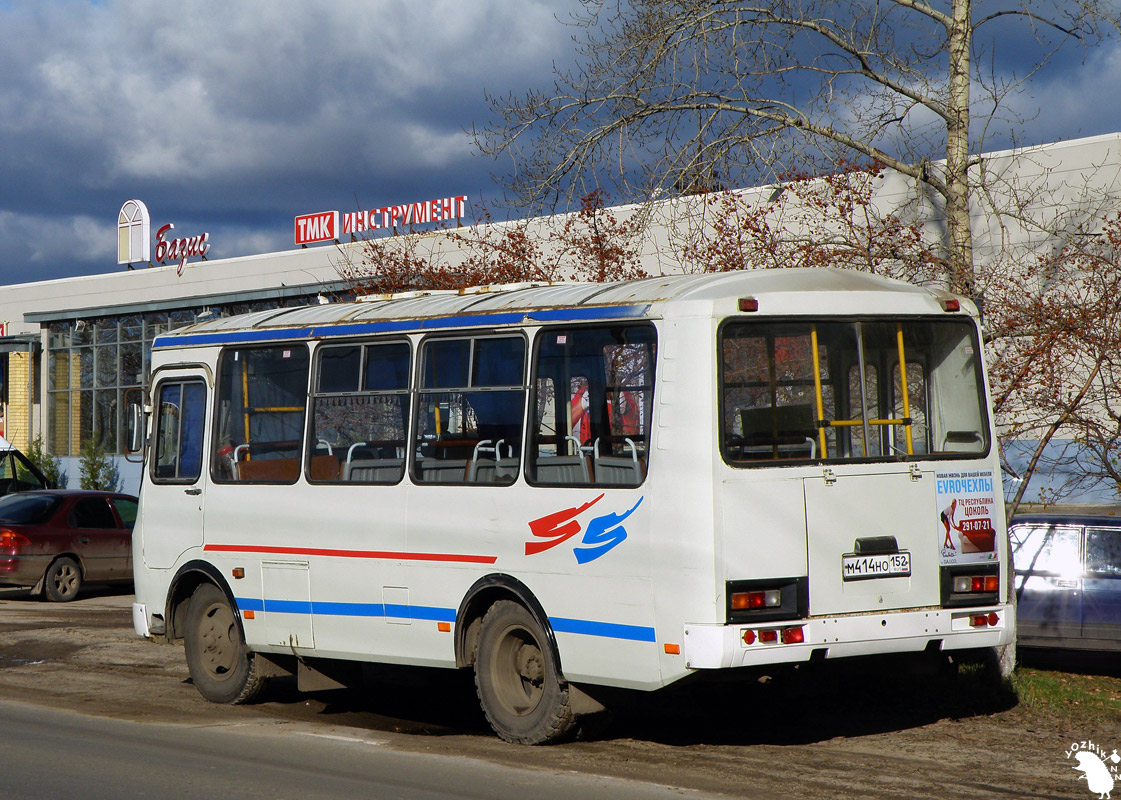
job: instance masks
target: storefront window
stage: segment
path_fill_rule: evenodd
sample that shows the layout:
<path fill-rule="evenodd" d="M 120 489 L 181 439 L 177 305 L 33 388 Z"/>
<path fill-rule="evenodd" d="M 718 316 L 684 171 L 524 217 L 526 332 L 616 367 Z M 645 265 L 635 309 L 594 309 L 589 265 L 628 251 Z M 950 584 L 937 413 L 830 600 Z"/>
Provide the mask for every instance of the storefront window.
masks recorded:
<path fill-rule="evenodd" d="M 148 387 L 152 342 L 157 336 L 195 322 L 202 307 L 160 312 L 52 323 L 48 329 L 46 362 L 48 366 L 46 440 L 53 456 L 78 456 L 84 442 L 95 437 L 108 453 L 120 453 L 124 438 L 122 425 L 129 404 L 141 401 Z M 224 316 L 283 307 L 303 306 L 315 301 L 313 296 L 206 307 L 213 316 Z"/>

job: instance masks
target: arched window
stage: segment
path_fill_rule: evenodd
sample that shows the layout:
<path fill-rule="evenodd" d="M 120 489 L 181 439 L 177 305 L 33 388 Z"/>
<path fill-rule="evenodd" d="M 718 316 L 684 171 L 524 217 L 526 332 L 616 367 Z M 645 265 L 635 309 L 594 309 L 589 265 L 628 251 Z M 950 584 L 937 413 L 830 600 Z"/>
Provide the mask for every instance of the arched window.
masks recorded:
<path fill-rule="evenodd" d="M 121 207 L 118 223 L 118 264 L 146 263 L 150 261 L 150 220 L 148 211 L 144 203 L 138 200 L 129 200 Z"/>

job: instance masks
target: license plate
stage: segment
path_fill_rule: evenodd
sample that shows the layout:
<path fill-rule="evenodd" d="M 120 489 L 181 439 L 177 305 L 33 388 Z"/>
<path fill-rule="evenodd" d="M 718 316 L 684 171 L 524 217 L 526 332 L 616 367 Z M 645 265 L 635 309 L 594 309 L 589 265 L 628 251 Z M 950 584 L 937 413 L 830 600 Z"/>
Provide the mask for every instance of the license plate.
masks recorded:
<path fill-rule="evenodd" d="M 842 557 L 842 576 L 844 581 L 863 580 L 891 577 L 907 577 L 911 575 L 910 552 L 900 552 L 898 553 L 871 555 L 846 555 Z"/>

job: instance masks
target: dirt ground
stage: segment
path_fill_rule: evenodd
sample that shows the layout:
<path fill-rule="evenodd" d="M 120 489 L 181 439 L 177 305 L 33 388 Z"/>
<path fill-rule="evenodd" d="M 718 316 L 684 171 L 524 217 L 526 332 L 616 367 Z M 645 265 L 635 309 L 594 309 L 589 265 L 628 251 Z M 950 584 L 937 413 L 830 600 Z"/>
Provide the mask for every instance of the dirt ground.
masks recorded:
<path fill-rule="evenodd" d="M 366 689 L 302 695 L 285 681 L 273 687 L 263 702 L 244 708 L 205 703 L 190 684 L 181 647 L 159 646 L 137 638 L 131 629 L 131 594 L 111 590 L 95 592 L 69 604 L 52 604 L 0 589 L 0 698 L 74 710 L 85 714 L 201 726 L 260 724 L 303 726 L 375 738 L 402 750 L 436 752 L 522 766 L 598 773 L 751 798 L 1094 798 L 1067 753 L 1072 743 L 1091 740 L 1107 750 L 1121 749 L 1121 713 L 1074 700 L 1061 704 L 1024 700 L 1008 689 L 982 681 L 977 673 L 916 672 L 913 661 L 830 663 L 822 671 L 784 670 L 771 675 L 737 674 L 719 682 L 698 682 L 653 694 L 622 693 L 611 698 L 617 712 L 588 740 L 541 748 L 509 746 L 492 736 L 477 706 L 470 675 L 441 670 L 381 668 L 369 671 Z M 1121 659 L 1074 667 L 1083 673 L 1053 673 L 1058 683 L 1086 680 L 1121 701 Z"/>

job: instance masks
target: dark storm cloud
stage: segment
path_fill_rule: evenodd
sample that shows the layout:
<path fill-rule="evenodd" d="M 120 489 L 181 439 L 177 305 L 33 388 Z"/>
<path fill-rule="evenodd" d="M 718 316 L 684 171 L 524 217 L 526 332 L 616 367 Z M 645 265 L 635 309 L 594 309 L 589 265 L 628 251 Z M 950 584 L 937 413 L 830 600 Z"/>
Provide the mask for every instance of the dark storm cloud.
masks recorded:
<path fill-rule="evenodd" d="M 551 86 L 554 61 L 563 66 L 572 56 L 571 29 L 556 22 L 578 6 L 577 0 L 430 0 L 424 3 L 389 0 L 184 0 L 172 4 L 144 0 L 0 0 L 0 284 L 115 270 L 115 213 L 132 196 L 146 200 L 156 224 L 172 220 L 183 235 L 210 231 L 214 258 L 292 248 L 292 217 L 299 213 L 416 201 L 449 194 L 489 197 L 496 164 L 474 157 L 464 129 L 487 121 L 484 89 L 498 95 Z M 1121 72 L 1120 50 L 1112 43 L 1088 53 L 1071 52 L 1028 85 L 1033 93 L 1013 99 L 1026 122 L 1021 142 L 1035 143 L 1119 129 L 1117 113 L 1101 94 Z"/>
<path fill-rule="evenodd" d="M 568 32 L 553 19 L 574 4 L 566 1 L 489 0 L 485 2 L 332 2 L 192 0 L 171 4 L 124 0 L 43 3 L 30 1 L 0 4 L 0 228 L 0 284 L 115 269 L 115 213 L 128 197 L 144 198 L 156 220 L 174 220 L 179 231 L 208 229 L 218 257 L 292 247 L 291 219 L 296 213 L 334 208 L 413 201 L 448 193 L 477 195 L 490 191 L 490 164 L 473 157 L 465 129 L 485 118 L 484 91 L 520 90 L 546 82 L 553 62 L 568 58 Z"/>

